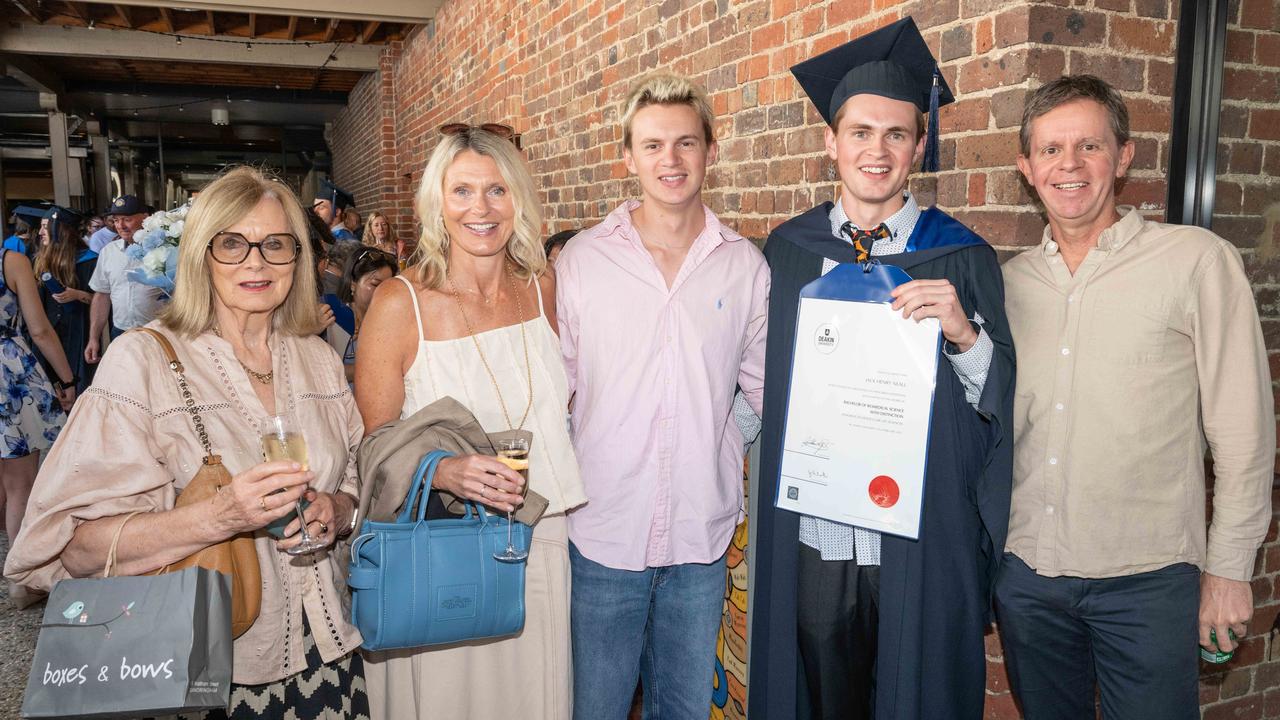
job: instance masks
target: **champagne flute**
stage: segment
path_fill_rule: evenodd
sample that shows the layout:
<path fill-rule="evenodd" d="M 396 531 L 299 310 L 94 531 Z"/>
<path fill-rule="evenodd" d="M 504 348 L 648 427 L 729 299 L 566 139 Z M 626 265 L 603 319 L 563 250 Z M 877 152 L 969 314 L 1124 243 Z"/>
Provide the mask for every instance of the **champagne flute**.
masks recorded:
<path fill-rule="evenodd" d="M 528 467 L 529 445 L 527 440 L 523 438 L 513 438 L 499 441 L 496 446 L 497 455 L 496 459 L 501 462 L 509 468 L 518 472 L 524 481 L 522 488 L 522 494 L 528 490 Z M 504 551 L 493 555 L 494 559 L 503 562 L 512 563 L 521 562 L 527 559 L 528 555 L 527 551 L 519 550 L 514 546 L 512 533 L 513 517 L 513 511 L 508 511 L 507 545 Z"/>
<path fill-rule="evenodd" d="M 308 461 L 306 441 L 295 419 L 286 413 L 267 417 L 259 426 L 263 454 L 266 461 L 284 460 L 298 462 L 304 471 L 308 469 Z M 302 538 L 299 544 L 284 551 L 291 555 L 305 555 L 327 547 L 309 535 L 306 526 L 304 511 L 309 504 L 305 499 L 299 498 L 295 505 L 296 516 L 299 520 Z M 272 535 L 282 538 L 284 529 L 294 516 L 286 515 L 269 524 L 266 529 Z"/>

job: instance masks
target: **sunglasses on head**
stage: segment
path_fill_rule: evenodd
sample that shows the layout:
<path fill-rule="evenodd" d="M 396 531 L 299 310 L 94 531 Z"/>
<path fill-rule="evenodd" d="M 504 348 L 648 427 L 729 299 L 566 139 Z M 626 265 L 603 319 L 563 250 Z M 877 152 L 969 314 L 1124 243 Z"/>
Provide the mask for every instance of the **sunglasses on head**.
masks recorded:
<path fill-rule="evenodd" d="M 473 125 L 465 123 L 447 123 L 439 127 L 439 132 L 444 136 L 467 135 L 476 131 L 484 131 L 510 141 L 519 149 L 521 149 L 521 138 L 511 126 L 495 123 L 485 123 L 478 125 Z"/>

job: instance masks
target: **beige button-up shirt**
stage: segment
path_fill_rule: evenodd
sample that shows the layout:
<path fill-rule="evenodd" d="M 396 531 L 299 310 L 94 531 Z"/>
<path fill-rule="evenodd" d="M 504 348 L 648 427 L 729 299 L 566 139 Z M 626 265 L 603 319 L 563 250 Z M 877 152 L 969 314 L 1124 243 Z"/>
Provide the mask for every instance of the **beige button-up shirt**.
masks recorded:
<path fill-rule="evenodd" d="M 47 589 L 69 575 L 59 558 L 78 524 L 88 520 L 172 508 L 176 495 L 196 473 L 204 453 L 173 374 L 154 338 L 133 332 L 111 343 L 90 388 L 76 403 L 66 425 L 40 470 L 29 503 L 23 528 L 6 560 L 5 574 L 25 585 Z M 321 657 L 328 663 L 354 650 L 362 642 L 359 632 L 349 624 L 349 598 L 344 571 L 332 551 L 294 557 L 276 549 L 272 537 L 260 532 L 256 540 L 263 586 L 259 618 L 244 635 L 234 640 L 234 683 L 261 684 L 291 676 L 307 667 L 301 626 L 304 614 Z M 311 486 L 318 491 L 359 494 L 354 453 L 363 435 L 362 423 L 335 352 L 320 338 L 275 335 L 271 339 L 277 412 L 293 412 L 308 443 L 308 464 L 316 477 Z M 149 325 L 166 333 L 178 355 L 213 449 L 233 476 L 263 461 L 256 427 L 267 414 L 228 343 L 210 332 L 189 340 L 161 327 L 158 321 Z"/>
<path fill-rule="evenodd" d="M 1223 578 L 1249 580 L 1256 552 L 1267 531 L 1277 438 L 1268 364 L 1254 299 L 1239 253 L 1231 244 L 1201 228 L 1148 222 L 1132 207 L 1121 207 L 1122 218 L 1105 232 L 1072 276 L 1046 227 L 1042 244 L 1009 260 L 1004 267 L 1007 311 L 1017 353 L 1014 482 L 1007 549 L 1044 576 L 1115 577 L 1150 571 L 1178 562 L 1188 562 Z M 1214 459 L 1213 521 L 1207 532 L 1203 460 L 1206 441 Z"/>

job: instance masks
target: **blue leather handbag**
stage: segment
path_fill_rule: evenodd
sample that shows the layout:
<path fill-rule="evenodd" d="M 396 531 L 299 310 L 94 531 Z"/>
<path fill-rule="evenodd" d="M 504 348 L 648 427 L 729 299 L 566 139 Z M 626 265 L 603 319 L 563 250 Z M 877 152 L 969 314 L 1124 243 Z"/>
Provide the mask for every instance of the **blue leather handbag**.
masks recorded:
<path fill-rule="evenodd" d="M 352 591 L 351 620 L 363 635 L 363 649 L 376 650 L 418 647 L 505 636 L 519 632 L 525 622 L 525 563 L 502 563 L 492 557 L 507 547 L 507 519 L 468 503 L 464 517 L 426 521 L 427 498 L 439 461 L 453 454 L 438 449 L 423 457 L 403 508 L 395 522 L 363 522 L 359 536 L 353 541 L 348 583 Z M 515 547 L 528 551 L 532 534 L 529 526 L 516 522 L 512 528 Z"/>

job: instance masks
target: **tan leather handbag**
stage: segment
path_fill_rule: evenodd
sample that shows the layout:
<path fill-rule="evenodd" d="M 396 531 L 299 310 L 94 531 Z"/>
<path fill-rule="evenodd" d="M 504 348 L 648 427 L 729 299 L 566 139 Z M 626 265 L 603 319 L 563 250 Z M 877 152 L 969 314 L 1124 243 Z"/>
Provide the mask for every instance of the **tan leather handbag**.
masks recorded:
<path fill-rule="evenodd" d="M 259 615 L 262 589 L 259 561 L 252 533 L 241 533 L 227 540 L 207 547 L 150 574 L 172 572 L 196 566 L 214 570 L 229 576 L 231 580 L 232 638 L 241 636 L 251 627 Z M 181 394 L 192 420 L 205 453 L 200 469 L 177 497 L 174 507 L 182 507 L 206 500 L 232 481 L 231 475 L 221 462 L 220 456 L 213 454 L 206 430 L 184 376 L 184 368 L 167 337 L 156 330 L 143 327 L 136 329 L 154 337 L 161 347 L 171 370 L 175 373 Z"/>

